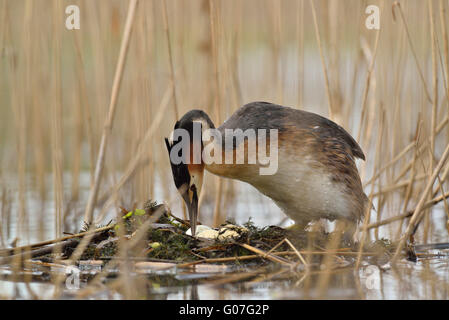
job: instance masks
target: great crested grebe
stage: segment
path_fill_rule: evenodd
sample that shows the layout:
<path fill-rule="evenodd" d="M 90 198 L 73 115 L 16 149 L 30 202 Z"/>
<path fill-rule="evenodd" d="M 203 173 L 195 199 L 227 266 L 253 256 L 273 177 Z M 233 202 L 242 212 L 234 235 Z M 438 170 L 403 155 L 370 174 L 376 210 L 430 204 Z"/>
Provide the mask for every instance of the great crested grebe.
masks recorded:
<path fill-rule="evenodd" d="M 366 159 L 358 143 L 340 126 L 328 119 L 313 113 L 265 102 L 252 102 L 241 107 L 216 130 L 223 138 L 214 137 L 213 141 L 205 142 L 204 135 L 209 129 L 215 129 L 214 125 L 207 114 L 200 110 L 192 110 L 186 113 L 175 125 L 174 129 L 184 129 L 189 135 L 188 151 L 183 156 L 183 161 L 173 161 L 172 157 L 173 153 L 179 155 L 180 148 L 171 153 L 182 139 L 172 136 L 165 140 L 170 157 L 173 176 L 176 187 L 187 205 L 192 228 L 192 235 L 195 235 L 198 212 L 198 200 L 202 184 L 204 169 L 217 175 L 247 182 L 274 201 L 284 213 L 299 225 L 305 227 L 309 222 L 323 218 L 331 220 L 340 219 L 355 225 L 363 216 L 368 200 L 363 191 L 361 182 L 355 162 L 355 158 Z M 236 164 L 236 151 L 243 152 L 247 159 L 250 154 L 248 144 L 251 139 L 249 135 L 244 143 L 239 143 L 234 137 L 230 146 L 225 144 L 225 133 L 239 128 L 246 133 L 249 128 L 258 133 L 258 129 L 277 130 L 277 170 L 272 174 L 260 174 L 260 168 L 267 165 L 259 163 Z M 233 152 L 233 163 L 211 163 L 202 159 L 201 153 L 212 144 L 218 146 L 217 150 Z M 257 139 L 257 149 L 261 145 Z M 195 142 L 199 142 L 199 146 L 195 147 Z M 273 138 L 269 133 L 267 139 Z M 196 161 L 191 160 L 196 157 Z"/>

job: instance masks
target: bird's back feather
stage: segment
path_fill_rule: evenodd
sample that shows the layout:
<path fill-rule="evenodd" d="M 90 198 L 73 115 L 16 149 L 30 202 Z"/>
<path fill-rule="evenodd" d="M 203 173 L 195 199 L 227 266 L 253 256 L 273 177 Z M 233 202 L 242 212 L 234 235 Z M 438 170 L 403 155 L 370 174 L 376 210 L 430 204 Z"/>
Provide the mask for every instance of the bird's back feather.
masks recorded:
<path fill-rule="evenodd" d="M 334 139 L 340 143 L 345 143 L 351 152 L 351 156 L 365 160 L 365 156 L 362 150 L 358 144 L 346 130 L 337 124 L 330 120 L 317 114 L 305 111 L 282 106 L 267 102 L 253 102 L 245 105 L 239 109 L 227 120 L 218 129 L 222 131 L 225 129 L 241 129 L 244 131 L 248 129 L 277 129 L 280 134 L 293 129 L 302 130 L 310 130 L 310 132 L 314 132 L 319 140 Z"/>

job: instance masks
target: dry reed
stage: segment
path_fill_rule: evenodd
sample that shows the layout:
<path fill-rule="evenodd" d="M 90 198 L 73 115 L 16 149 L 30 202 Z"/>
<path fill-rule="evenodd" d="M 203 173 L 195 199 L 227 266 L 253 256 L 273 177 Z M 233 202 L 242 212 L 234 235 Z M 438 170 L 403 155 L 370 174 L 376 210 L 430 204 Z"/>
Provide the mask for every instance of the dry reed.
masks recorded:
<path fill-rule="evenodd" d="M 449 137 L 449 46 L 446 2 L 439 0 L 398 2 L 374 1 L 381 9 L 381 30 L 365 29 L 365 4 L 318 0 L 276 1 L 228 1 L 206 0 L 179 3 L 172 0 L 155 0 L 131 1 L 111 0 L 108 6 L 88 0 L 74 1 L 81 9 L 81 29 L 69 31 L 64 28 L 64 1 L 42 2 L 0 0 L 0 184 L 1 202 L 0 245 L 21 250 L 31 244 L 41 244 L 60 237 L 63 231 L 78 232 L 84 219 L 101 225 L 115 217 L 119 205 L 130 207 L 151 198 L 167 202 L 175 214 L 181 216 L 181 200 L 174 189 L 163 138 L 169 134 L 176 120 L 191 108 L 205 109 L 217 126 L 242 104 L 257 100 L 266 100 L 327 115 L 341 123 L 360 143 L 367 157 L 366 163 L 359 163 L 364 187 L 377 210 L 369 212 L 360 227 L 363 244 L 387 237 L 399 244 L 394 260 L 398 263 L 411 234 L 417 243 L 448 237 L 440 230 L 446 230 L 449 165 L 447 161 Z M 200 198 L 202 223 L 218 226 L 226 217 L 235 216 L 240 223 L 252 215 L 259 225 L 277 223 L 284 216 L 267 199 L 258 197 L 239 183 L 206 176 L 204 191 Z M 325 245 L 326 255 L 312 246 L 312 238 L 307 248 L 293 248 L 287 255 L 311 267 L 314 255 L 325 255 L 322 271 L 298 275 L 297 285 L 310 294 L 317 286 L 322 297 L 326 297 L 335 273 L 337 238 Z M 145 291 L 137 281 L 126 275 L 105 286 L 130 298 Z M 124 271 L 130 271 L 127 242 L 121 239 L 119 259 L 113 263 Z M 92 286 L 80 291 L 78 296 L 85 297 L 106 287 L 100 282 L 103 274 L 92 281 Z M 360 268 L 366 251 L 351 252 Z M 26 291 L 33 297 L 40 297 L 30 285 L 31 279 L 27 274 Z M 425 282 L 431 289 L 440 288 L 437 280 Z M 79 257 L 86 240 L 72 258 Z M 20 270 L 16 265 L 14 277 L 19 278 Z M 265 253 L 259 253 L 242 259 L 251 259 Z M 233 281 L 243 278 L 236 274 Z"/>

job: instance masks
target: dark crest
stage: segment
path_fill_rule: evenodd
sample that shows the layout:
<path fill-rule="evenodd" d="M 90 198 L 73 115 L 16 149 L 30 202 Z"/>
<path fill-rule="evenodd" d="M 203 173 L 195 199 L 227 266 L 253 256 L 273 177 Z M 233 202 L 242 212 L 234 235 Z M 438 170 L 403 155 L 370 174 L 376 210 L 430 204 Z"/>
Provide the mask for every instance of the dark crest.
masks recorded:
<path fill-rule="evenodd" d="M 170 144 L 169 140 L 165 137 L 165 141 L 168 152 L 170 162 L 173 176 L 176 188 L 179 189 L 182 185 L 187 184 L 187 187 L 190 183 L 190 176 L 188 170 L 187 164 L 183 162 L 182 162 L 178 164 L 173 164 L 170 158 L 171 148 L 172 150 L 173 146 L 176 142 L 173 142 L 173 144 Z"/>
<path fill-rule="evenodd" d="M 215 128 L 213 123 L 205 112 L 201 110 L 191 110 L 184 115 L 179 121 L 177 121 L 174 127 L 174 130 L 178 129 L 182 129 L 187 130 L 190 138 L 190 142 L 193 143 L 194 136 L 193 131 L 193 121 L 198 119 L 202 119 L 206 121 L 210 128 Z M 187 184 L 188 187 L 190 183 L 190 176 L 186 162 L 178 164 L 173 164 L 170 159 L 174 181 L 177 188 L 179 189 L 183 184 Z M 174 145 L 180 141 L 175 141 L 171 142 L 165 137 L 165 141 L 169 156 Z"/>

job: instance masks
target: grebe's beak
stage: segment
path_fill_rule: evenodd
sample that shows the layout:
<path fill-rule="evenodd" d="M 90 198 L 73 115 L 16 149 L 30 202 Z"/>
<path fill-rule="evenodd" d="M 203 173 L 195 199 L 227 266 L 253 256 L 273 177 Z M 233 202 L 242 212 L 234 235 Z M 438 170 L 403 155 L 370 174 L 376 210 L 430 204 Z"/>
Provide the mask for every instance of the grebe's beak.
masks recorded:
<path fill-rule="evenodd" d="M 201 190 L 203 178 L 204 166 L 203 164 L 195 165 L 186 164 L 184 163 L 174 164 L 170 161 L 172 170 L 174 182 L 177 189 L 186 204 L 188 211 L 192 234 L 195 237 L 197 220 L 198 216 L 199 196 Z M 165 139 L 166 144 L 169 155 L 173 146 L 173 143 L 167 139 Z"/>
<path fill-rule="evenodd" d="M 192 236 L 196 236 L 196 229 L 198 214 L 198 194 L 197 189 L 195 185 L 192 185 L 188 188 L 184 188 L 187 190 L 183 192 L 181 191 L 183 190 L 179 190 L 185 202 L 188 209 L 189 218 L 191 227 L 191 232 Z"/>

